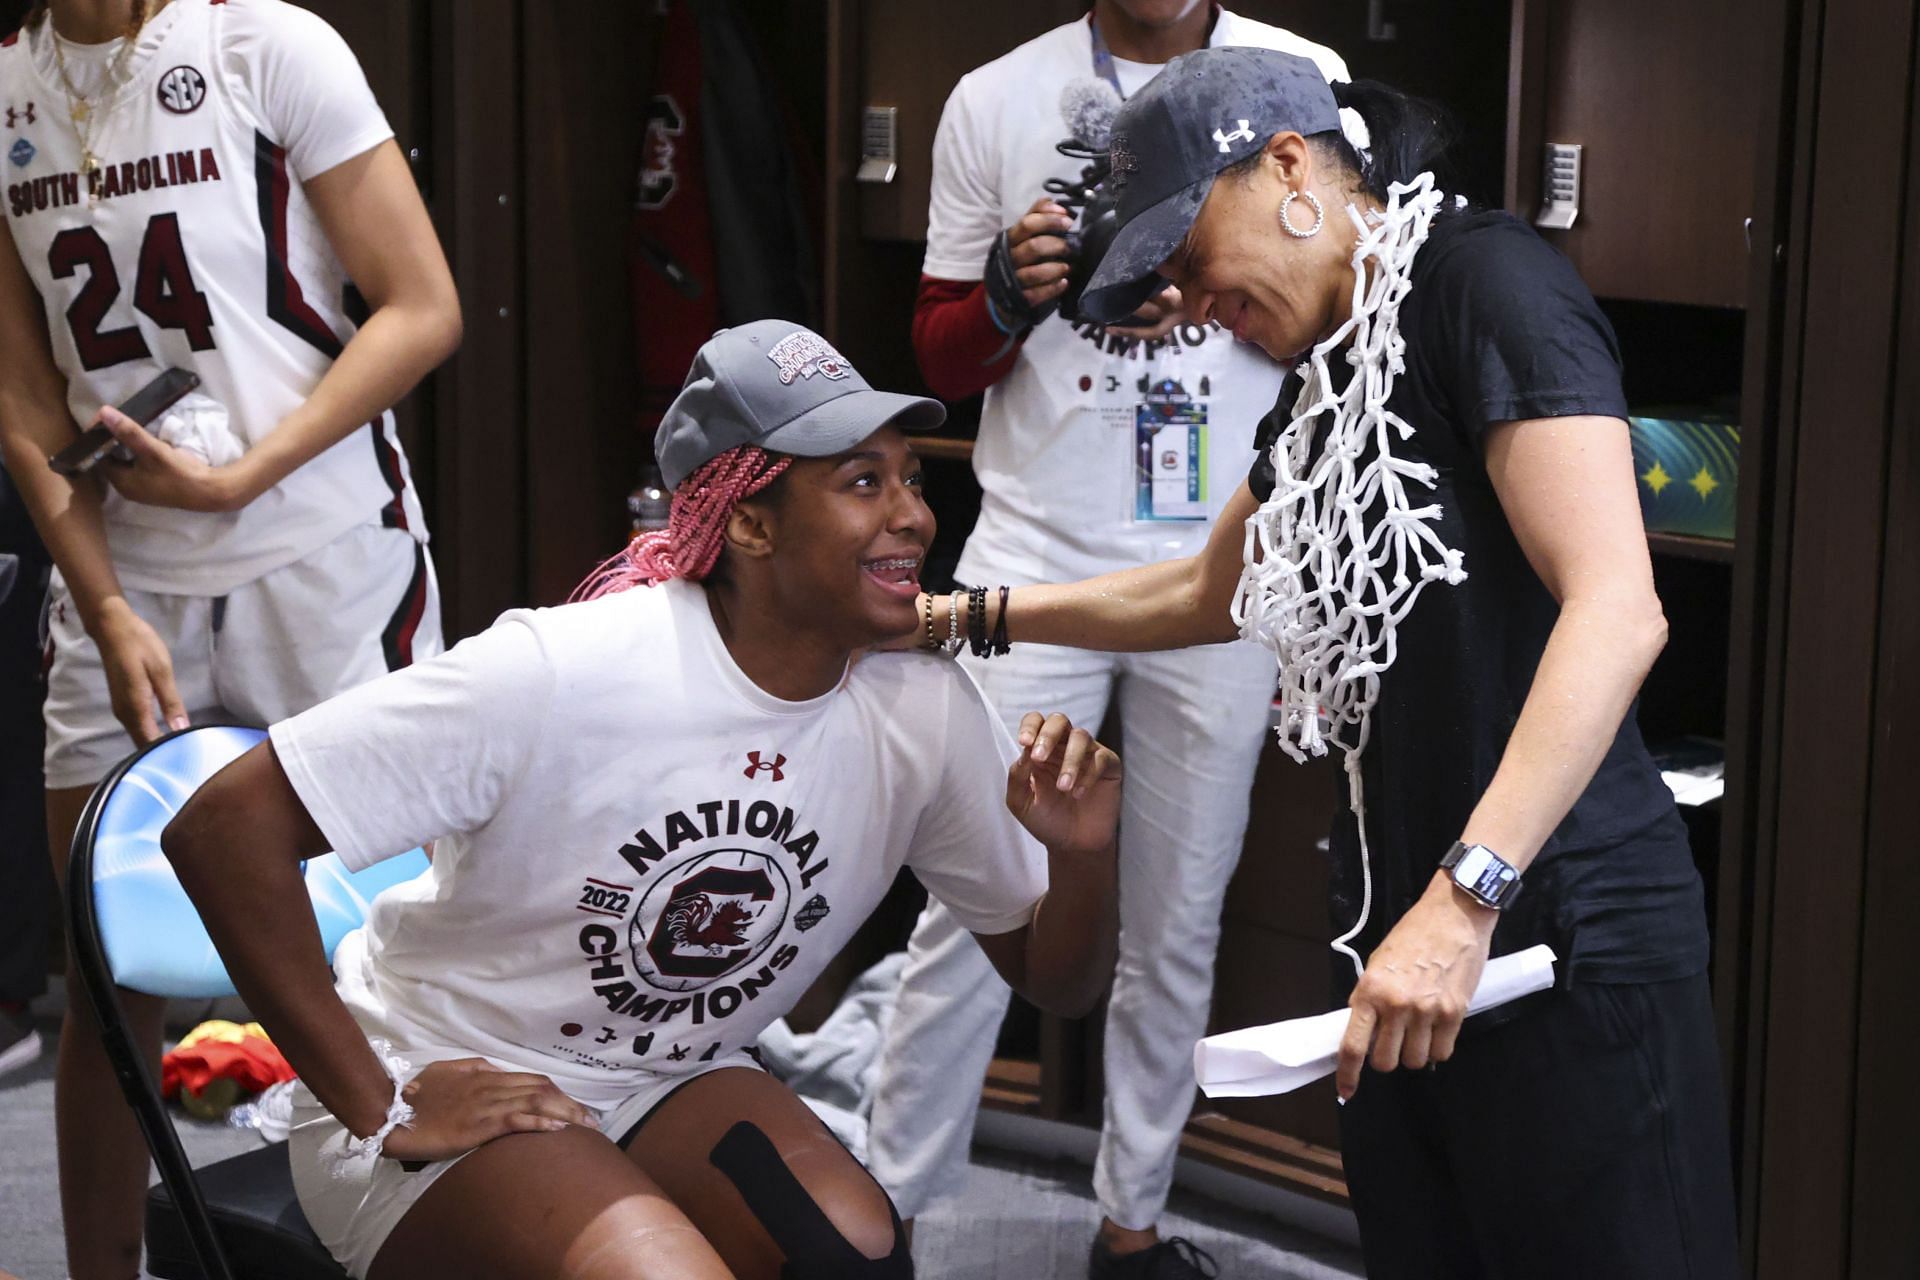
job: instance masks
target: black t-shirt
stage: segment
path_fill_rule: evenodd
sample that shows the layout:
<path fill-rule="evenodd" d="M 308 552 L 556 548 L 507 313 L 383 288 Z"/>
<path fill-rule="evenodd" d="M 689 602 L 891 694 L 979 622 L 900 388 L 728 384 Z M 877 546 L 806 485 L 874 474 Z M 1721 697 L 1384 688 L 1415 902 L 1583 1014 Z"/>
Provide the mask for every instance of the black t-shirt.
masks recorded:
<path fill-rule="evenodd" d="M 1398 659 L 1382 678 L 1363 767 L 1375 910 L 1355 948 L 1365 955 L 1420 895 L 1494 776 L 1558 614 L 1557 604 L 1526 561 L 1500 505 L 1483 463 L 1484 432 L 1497 422 L 1574 415 L 1626 416 L 1614 332 L 1570 264 L 1522 223 L 1503 212 L 1448 213 L 1438 218 L 1412 265 L 1412 285 L 1399 314 L 1407 368 L 1396 380 L 1388 407 L 1415 428 L 1395 456 L 1428 462 L 1439 474 L 1430 498 L 1443 508 L 1435 528 L 1445 544 L 1462 552 L 1468 577 L 1461 585 L 1428 584 L 1398 630 Z M 1554 946 L 1568 981 L 1651 982 L 1699 974 L 1708 959 L 1702 890 L 1678 812 L 1640 738 L 1635 704 L 1591 782 L 1525 874 L 1523 891 L 1495 931 L 1493 955 L 1544 942 Z M 1334 923 L 1344 932 L 1359 912 L 1361 875 L 1356 825 L 1344 803 L 1334 833 Z M 1301 383 L 1295 375 L 1261 430 L 1249 486 L 1263 502 L 1273 489 L 1270 445 L 1288 421 Z M 1410 499 L 1423 506 L 1429 495 L 1410 486 Z"/>

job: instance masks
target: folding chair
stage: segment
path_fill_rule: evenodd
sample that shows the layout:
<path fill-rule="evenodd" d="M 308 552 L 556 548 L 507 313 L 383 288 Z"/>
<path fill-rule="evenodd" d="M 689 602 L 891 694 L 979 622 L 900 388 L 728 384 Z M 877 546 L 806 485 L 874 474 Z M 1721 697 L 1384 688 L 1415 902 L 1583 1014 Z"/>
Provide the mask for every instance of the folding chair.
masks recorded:
<path fill-rule="evenodd" d="M 311 1232 L 295 1198 L 285 1143 L 275 1143 L 194 1171 L 187 1160 L 139 1045 L 133 1044 L 116 991 L 122 987 L 153 996 L 208 999 L 235 993 L 223 964 L 159 845 L 163 827 L 203 782 L 267 736 L 260 729 L 199 725 L 167 736 L 126 759 L 98 785 L 82 814 L 71 848 L 67 900 L 78 977 L 95 1014 L 109 1059 L 159 1170 L 161 1182 L 148 1193 L 145 1222 L 148 1271 L 161 1280 L 234 1280 L 242 1276 L 279 1280 L 339 1280 L 346 1275 Z M 343 936 L 361 924 L 373 896 L 426 870 L 426 855 L 418 850 L 351 875 L 331 853 L 302 865 L 329 958 Z"/>

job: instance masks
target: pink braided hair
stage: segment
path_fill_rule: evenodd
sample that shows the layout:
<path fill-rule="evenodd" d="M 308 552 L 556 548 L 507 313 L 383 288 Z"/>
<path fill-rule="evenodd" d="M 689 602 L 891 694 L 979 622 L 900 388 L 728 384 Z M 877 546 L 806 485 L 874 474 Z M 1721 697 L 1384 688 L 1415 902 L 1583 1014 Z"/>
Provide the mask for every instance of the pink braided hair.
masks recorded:
<path fill-rule="evenodd" d="M 752 445 L 742 445 L 717 455 L 691 472 L 673 493 L 668 528 L 641 536 L 596 568 L 569 598 L 570 602 L 596 599 L 643 585 L 651 586 L 676 577 L 699 582 L 708 576 L 718 560 L 729 515 L 740 501 L 764 490 L 790 466 L 792 458 L 773 455 Z"/>

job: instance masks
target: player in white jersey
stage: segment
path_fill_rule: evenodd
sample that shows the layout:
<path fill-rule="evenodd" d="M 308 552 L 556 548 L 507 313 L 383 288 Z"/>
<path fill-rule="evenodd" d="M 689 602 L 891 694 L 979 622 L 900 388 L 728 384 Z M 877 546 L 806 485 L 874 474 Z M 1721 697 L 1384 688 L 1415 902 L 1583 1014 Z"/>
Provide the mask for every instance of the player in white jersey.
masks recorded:
<path fill-rule="evenodd" d="M 1235 472 L 1284 381 L 1281 366 L 1216 325 L 1190 322 L 1174 307 L 1158 307 L 1146 326 L 1109 327 L 1037 311 L 1064 291 L 1065 209 L 1041 198 L 1048 180 L 1077 177 L 1081 165 L 1054 150 L 1065 131 L 1063 89 L 1110 85 L 1124 97 L 1139 91 L 1170 57 L 1206 45 L 1267 46 L 1310 57 L 1330 80 L 1348 78 L 1339 56 L 1294 34 L 1197 0 L 1099 0 L 1089 17 L 1054 29 L 963 77 L 945 105 L 935 144 L 928 244 L 914 342 L 929 384 L 951 401 L 986 389 L 974 466 L 983 490 L 982 511 L 957 567 L 960 581 L 987 588 L 1111 571 L 1197 551 L 1241 478 Z M 990 700 L 1010 720 L 1038 700 L 1095 725 L 1118 702 L 1130 763 L 1122 828 L 1122 949 L 1105 1020 L 1104 1114 L 1094 1184 L 1104 1216 L 1090 1266 L 1097 1276 L 1201 1275 L 1192 1246 L 1156 1237 L 1193 1091 L 1191 1046 L 1206 1031 L 1222 902 L 1239 856 L 1275 678 L 1270 655 L 1238 642 L 1178 653 L 1100 654 L 1059 647 L 1025 648 L 973 667 Z M 1009 997 L 964 933 L 936 902 L 916 925 L 884 1051 L 869 1161 L 909 1218 L 962 1175 L 983 1080 Z M 1020 282 L 1013 297 L 990 302 L 993 265 L 1004 232 Z"/>
<path fill-rule="evenodd" d="M 906 865 L 956 916 L 1002 976 L 1039 1004 L 1070 1015 L 1092 1006 L 1113 963 L 1118 758 L 1060 716 L 1028 715 L 1018 749 L 962 668 L 927 653 L 860 653 L 921 631 L 917 576 L 935 527 L 906 430 L 929 430 L 945 417 L 937 402 L 873 390 L 828 343 L 790 322 L 763 319 L 708 341 L 657 434 L 656 455 L 675 494 L 670 524 L 613 560 L 581 603 L 513 613 L 442 657 L 361 687 L 274 727 L 266 743 L 208 782 L 162 837 L 241 990 L 301 1075 L 288 1158 L 308 1222 L 352 1276 L 719 1280 L 909 1280 L 913 1263 L 885 1194 L 794 1094 L 756 1068 L 746 1052 L 841 950 Z M 285 945 L 315 929 L 298 863 L 330 847 L 356 868 L 433 837 L 431 870 L 382 896 L 327 969 L 319 947 Z"/>
<path fill-rule="evenodd" d="M 444 256 L 392 132 L 350 50 L 321 19 L 279 0 L 50 0 L 0 45 L 0 417 L 6 461 L 53 556 L 46 756 L 50 833 L 58 866 L 88 788 L 134 745 L 202 716 L 268 723 L 440 647 L 437 602 L 424 525 L 388 409 L 458 343 L 459 307 Z M 70 1023 L 62 1045 L 58 1103 L 63 1198 L 72 1275 L 123 1280 L 136 1266 L 147 1159 L 90 1032 Z M 98 417 L 134 456 L 74 481 L 52 472 L 46 461 Z M 197 374 L 199 389 L 145 432 L 111 409 L 169 367 Z M 157 1047 L 159 1004 L 140 1000 L 129 1014 Z M 370 311 L 357 323 L 348 302 L 350 278 Z"/>

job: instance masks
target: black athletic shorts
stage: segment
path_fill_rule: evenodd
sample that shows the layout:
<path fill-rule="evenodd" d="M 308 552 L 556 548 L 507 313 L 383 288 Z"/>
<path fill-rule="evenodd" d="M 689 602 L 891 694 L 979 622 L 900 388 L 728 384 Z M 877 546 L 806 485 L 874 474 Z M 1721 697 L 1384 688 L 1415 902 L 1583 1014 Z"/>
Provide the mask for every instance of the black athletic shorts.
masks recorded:
<path fill-rule="evenodd" d="M 1535 1007 L 1499 1026 L 1463 1036 L 1452 1059 L 1429 1072 L 1366 1072 L 1354 1098 L 1341 1112 L 1343 1155 L 1370 1280 L 1731 1280 L 1739 1274 L 1732 1176 L 1720 1068 L 1707 980 L 1702 976 L 1652 984 L 1585 984 L 1537 996 Z"/>

